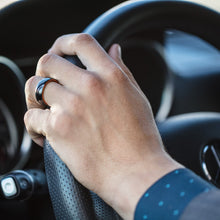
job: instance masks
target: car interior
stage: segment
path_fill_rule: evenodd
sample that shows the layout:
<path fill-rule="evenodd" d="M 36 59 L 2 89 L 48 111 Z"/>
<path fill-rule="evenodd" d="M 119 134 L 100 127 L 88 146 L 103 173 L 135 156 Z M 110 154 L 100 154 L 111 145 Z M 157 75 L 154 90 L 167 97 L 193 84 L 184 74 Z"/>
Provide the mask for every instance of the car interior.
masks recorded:
<path fill-rule="evenodd" d="M 0 40 L 0 181 L 0 219 L 48 219 L 121 219 L 118 215 L 96 195 L 83 187 L 75 180 L 66 166 L 54 152 L 49 143 L 45 142 L 44 149 L 37 146 L 31 139 L 25 129 L 23 118 L 26 111 L 24 88 L 26 80 L 35 74 L 36 65 L 40 57 L 45 54 L 59 36 L 66 34 L 83 32 L 93 35 L 107 52 L 112 43 L 119 43 L 122 48 L 122 57 L 150 102 L 159 131 L 162 137 L 165 148 L 172 157 L 215 186 L 220 187 L 220 85 L 220 39 L 220 15 L 218 9 L 213 9 L 193 1 L 177 0 L 133 0 L 129 1 L 115 0 L 102 1 L 98 0 L 21 0 L 8 5 L 0 9 L 0 25 L 1 29 Z M 76 57 L 65 57 L 71 62 L 78 66 Z"/>

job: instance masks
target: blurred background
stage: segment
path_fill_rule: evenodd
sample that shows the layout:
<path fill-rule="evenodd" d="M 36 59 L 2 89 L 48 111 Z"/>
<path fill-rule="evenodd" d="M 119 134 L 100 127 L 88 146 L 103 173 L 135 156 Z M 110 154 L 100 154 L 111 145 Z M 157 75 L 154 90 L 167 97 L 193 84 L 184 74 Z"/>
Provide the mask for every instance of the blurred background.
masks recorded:
<path fill-rule="evenodd" d="M 220 11 L 220 1 L 218 0 L 185 0 L 187 1 L 191 1 L 201 3 L 207 6 L 212 7 L 212 8 L 217 10 Z M 7 6 L 7 5 L 12 3 L 16 1 L 19 1 L 17 0 L 0 0 L 0 8 Z M 46 1 L 48 0 L 44 0 Z"/>

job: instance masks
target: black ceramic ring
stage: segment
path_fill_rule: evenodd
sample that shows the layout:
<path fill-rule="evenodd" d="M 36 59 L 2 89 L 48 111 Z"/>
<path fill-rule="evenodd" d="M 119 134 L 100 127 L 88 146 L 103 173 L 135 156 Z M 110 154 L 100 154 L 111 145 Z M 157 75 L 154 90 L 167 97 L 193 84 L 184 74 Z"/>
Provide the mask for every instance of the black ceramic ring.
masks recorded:
<path fill-rule="evenodd" d="M 49 106 L 45 100 L 44 97 L 44 91 L 46 87 L 50 82 L 54 82 L 58 83 L 59 82 L 55 79 L 51 78 L 43 78 L 43 79 L 39 81 L 36 87 L 35 94 L 36 99 L 39 103 L 45 107 L 48 107 Z"/>

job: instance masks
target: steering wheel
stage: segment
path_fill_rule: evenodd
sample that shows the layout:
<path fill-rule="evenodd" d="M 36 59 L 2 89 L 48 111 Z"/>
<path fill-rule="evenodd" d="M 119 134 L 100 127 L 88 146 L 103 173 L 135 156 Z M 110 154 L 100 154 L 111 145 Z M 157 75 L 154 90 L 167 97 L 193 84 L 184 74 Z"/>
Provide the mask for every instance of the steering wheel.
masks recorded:
<path fill-rule="evenodd" d="M 107 50 L 114 42 L 119 42 L 144 31 L 149 32 L 156 30 L 163 31 L 166 29 L 176 29 L 196 35 L 210 43 L 218 49 L 220 49 L 220 43 L 219 39 L 220 33 L 220 15 L 216 12 L 196 4 L 177 0 L 173 1 L 155 0 L 137 0 L 126 2 L 115 7 L 99 17 L 84 30 L 84 32 L 90 34 L 97 39 L 100 44 Z M 44 152 L 45 160 L 45 166 L 49 189 L 56 218 L 61 219 L 120 219 L 116 212 L 101 200 L 98 196 L 86 189 L 74 179 L 67 167 L 56 154 L 50 146 L 48 142 L 45 142 Z M 199 174 L 205 176 L 202 169 L 206 167 L 203 163 L 201 167 L 201 162 L 208 150 L 212 149 L 213 141 L 219 140 L 220 120 L 220 113 L 193 113 L 189 114 L 176 116 L 157 124 L 165 145 L 170 153 L 177 156 L 178 160 Z M 204 153 L 201 158 L 200 152 Z"/>

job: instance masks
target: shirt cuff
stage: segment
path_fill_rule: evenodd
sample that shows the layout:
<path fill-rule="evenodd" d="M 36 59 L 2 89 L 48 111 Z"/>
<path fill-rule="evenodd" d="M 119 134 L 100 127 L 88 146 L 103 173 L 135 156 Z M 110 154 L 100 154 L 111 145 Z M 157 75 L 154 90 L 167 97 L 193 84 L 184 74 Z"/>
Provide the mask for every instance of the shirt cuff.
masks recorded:
<path fill-rule="evenodd" d="M 137 220 L 157 220 L 161 219 L 166 220 L 175 220 L 179 219 L 184 210 L 191 200 L 200 194 L 206 192 L 215 187 L 208 183 L 188 169 L 183 168 L 172 171 L 160 179 L 147 190 L 141 198 L 138 203 L 136 209 L 134 219 Z"/>

